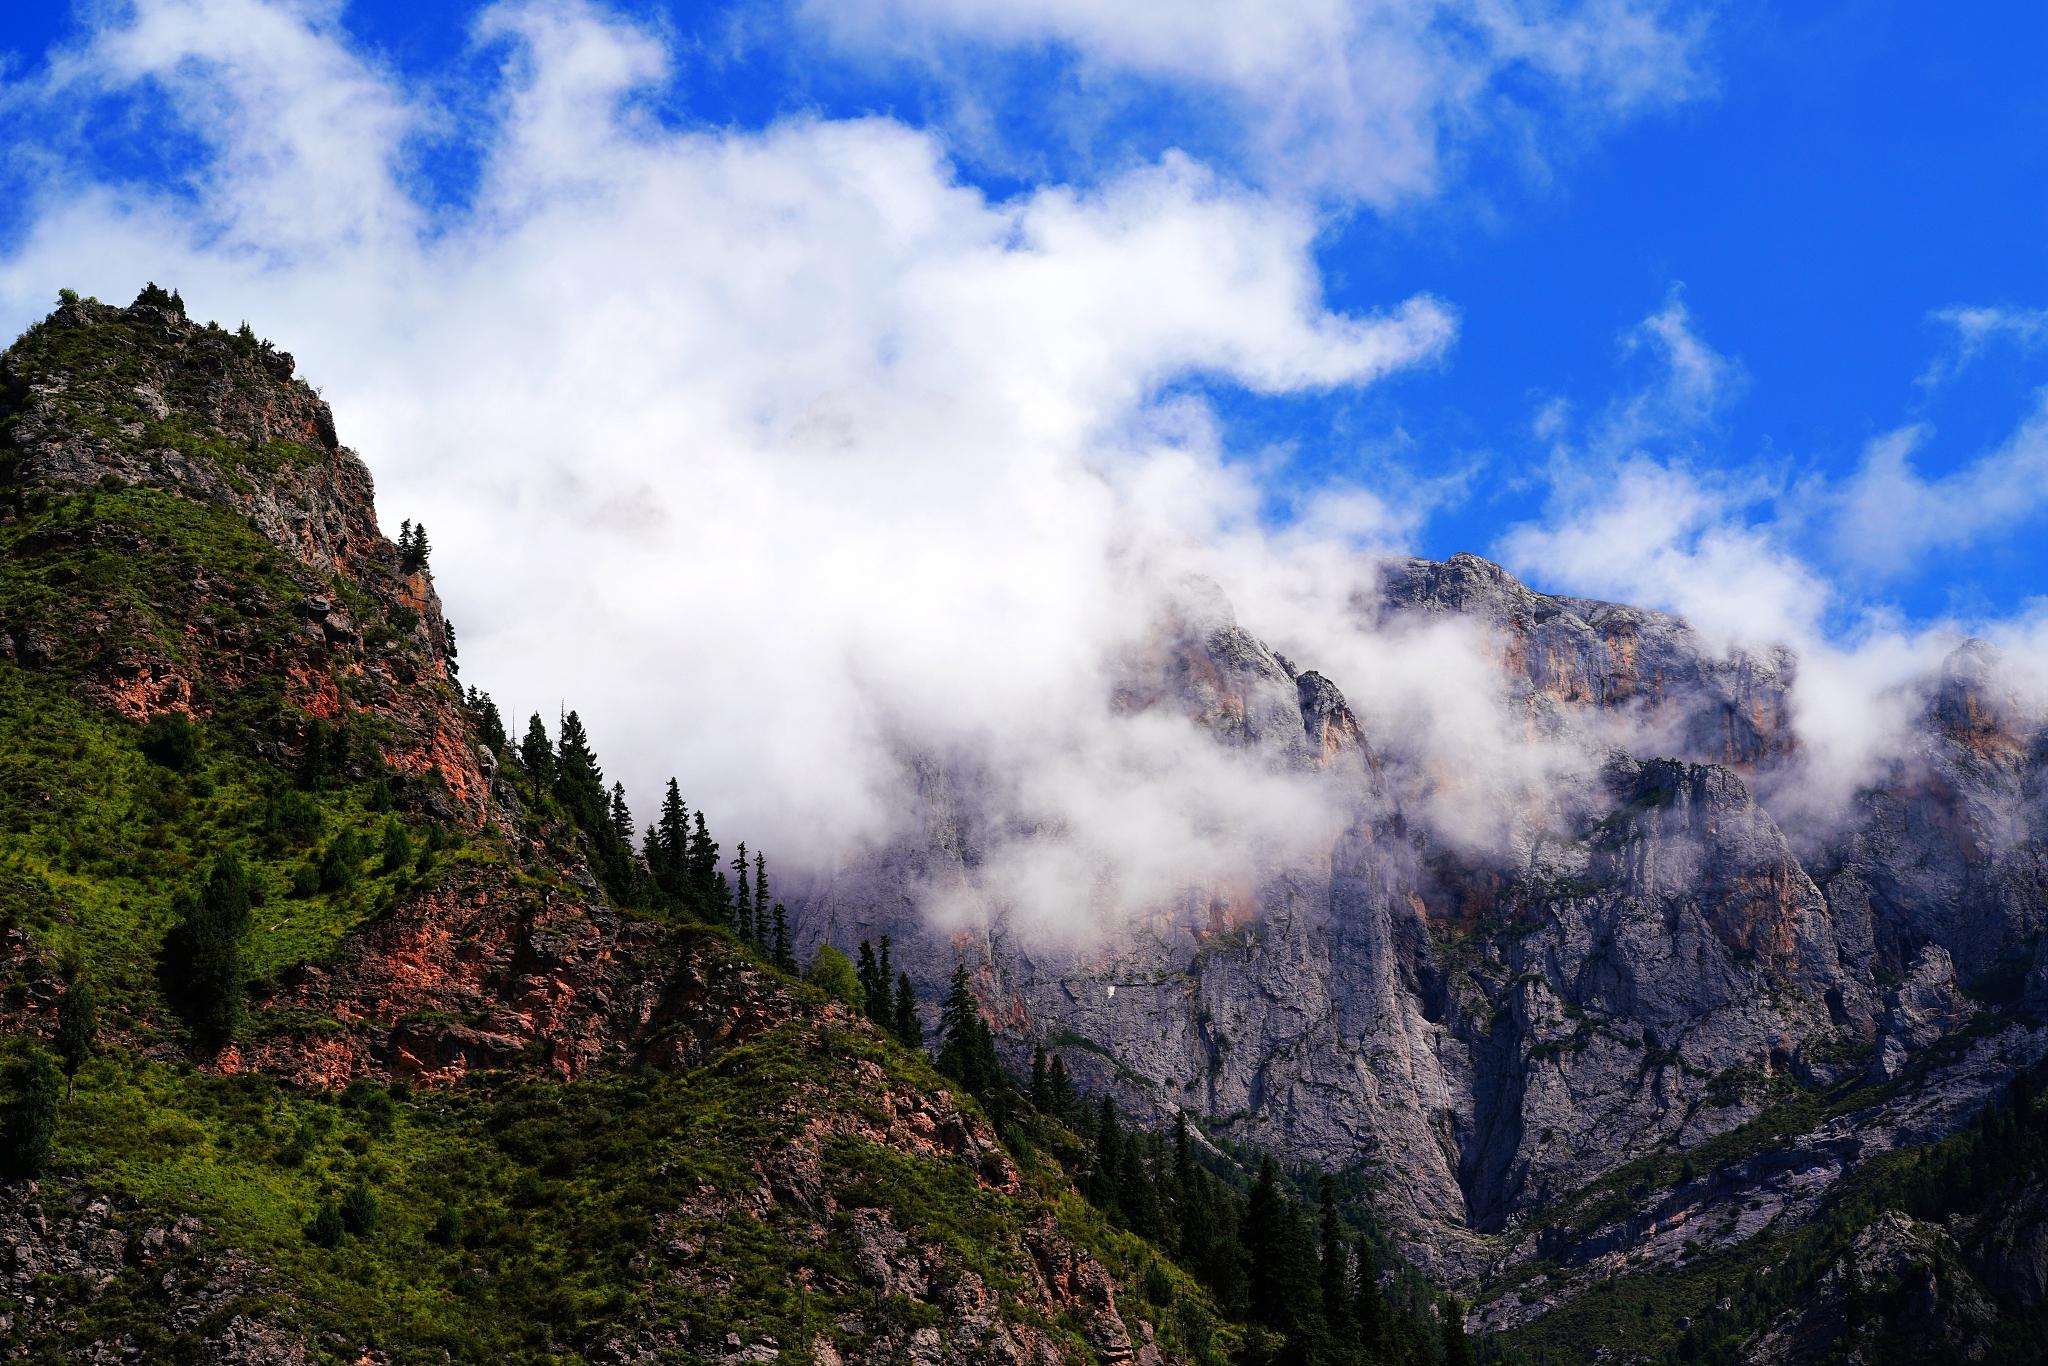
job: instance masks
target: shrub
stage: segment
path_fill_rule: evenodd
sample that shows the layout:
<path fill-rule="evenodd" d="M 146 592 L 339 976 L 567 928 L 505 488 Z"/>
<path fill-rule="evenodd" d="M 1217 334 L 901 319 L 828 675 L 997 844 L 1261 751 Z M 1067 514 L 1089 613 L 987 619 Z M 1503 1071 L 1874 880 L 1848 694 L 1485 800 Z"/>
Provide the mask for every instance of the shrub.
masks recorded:
<path fill-rule="evenodd" d="M 306 1230 L 307 1240 L 318 1246 L 330 1248 L 338 1246 L 347 1231 L 340 1208 L 333 1200 L 322 1201 Z"/>
<path fill-rule="evenodd" d="M 359 1178 L 343 1197 L 339 1209 L 340 1220 L 347 1231 L 360 1236 L 366 1234 L 376 1223 L 379 1213 L 379 1204 L 365 1182 Z"/>
<path fill-rule="evenodd" d="M 180 712 L 165 712 L 151 719 L 143 728 L 140 743 L 145 757 L 165 768 L 180 772 L 189 771 L 196 762 L 198 754 L 198 733 L 190 718 Z"/>
<path fill-rule="evenodd" d="M 805 980 L 825 991 L 829 995 L 857 1011 L 864 1008 L 864 993 L 852 962 L 844 953 L 829 944 L 820 947 L 805 975 Z"/>

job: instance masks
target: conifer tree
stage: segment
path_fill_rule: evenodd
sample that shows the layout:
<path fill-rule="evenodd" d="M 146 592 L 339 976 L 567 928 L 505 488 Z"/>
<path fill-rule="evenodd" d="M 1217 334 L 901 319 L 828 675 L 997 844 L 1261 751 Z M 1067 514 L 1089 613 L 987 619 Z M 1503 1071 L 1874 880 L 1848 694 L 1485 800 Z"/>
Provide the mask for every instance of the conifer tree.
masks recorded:
<path fill-rule="evenodd" d="M 1474 1355 L 1464 1327 L 1464 1308 L 1454 1295 L 1445 1295 L 1440 1303 L 1439 1313 L 1441 1326 L 1443 1366 L 1474 1366 Z"/>
<path fill-rule="evenodd" d="M 555 775 L 554 748 L 538 712 L 531 715 L 526 733 L 521 743 L 519 757 L 522 766 L 535 785 L 537 791 L 543 793 L 553 789 Z"/>
<path fill-rule="evenodd" d="M 32 1178 L 44 1168 L 54 1142 L 60 1100 L 65 1090 L 65 1079 L 55 1059 L 37 1046 L 12 1069 L 13 1092 L 6 1112 L 4 1128 L 4 1157 L 8 1175 Z"/>
<path fill-rule="evenodd" d="M 923 1029 L 917 1006 L 916 994 L 907 972 L 898 974 L 895 991 L 893 1017 L 893 1032 L 905 1047 L 914 1050 L 921 1050 L 923 1046 Z"/>
<path fill-rule="evenodd" d="M 479 736 L 494 753 L 503 753 L 507 744 L 507 736 L 502 717 L 492 698 L 486 693 L 481 692 L 472 687 L 469 692 L 469 707 L 477 715 Z"/>
<path fill-rule="evenodd" d="M 737 891 L 734 900 L 734 923 L 742 938 L 758 944 L 758 936 L 752 914 L 752 895 L 750 890 L 748 860 L 746 843 L 742 840 L 737 847 L 737 855 L 732 864 L 736 874 Z"/>
<path fill-rule="evenodd" d="M 620 842 L 630 849 L 635 827 L 622 783 L 614 782 L 610 796 L 610 813 L 612 829 Z"/>
<path fill-rule="evenodd" d="M 587 733 L 576 710 L 569 710 L 561 716 L 556 747 L 554 791 L 576 826 L 586 834 L 595 834 L 609 820 L 609 806 L 601 769 L 589 744 Z"/>
<path fill-rule="evenodd" d="M 1119 1116 L 1110 1098 L 1106 1094 L 1100 1098 L 1095 1126 L 1094 1161 L 1090 1171 L 1088 1194 L 1090 1199 L 1106 1212 L 1114 1216 L 1120 1212 L 1120 1180 L 1122 1173 L 1122 1137 Z"/>
<path fill-rule="evenodd" d="M 874 996 L 884 987 L 873 946 L 868 940 L 863 939 L 858 946 L 856 955 L 857 975 L 869 1003 L 868 1012 L 870 1019 L 875 1018 Z"/>
<path fill-rule="evenodd" d="M 937 1061 L 939 1070 L 984 1102 L 1001 1128 L 1004 1118 L 1000 1092 L 1004 1080 L 994 1052 L 993 1038 L 971 988 L 970 978 L 964 964 L 957 965 L 952 976 L 949 994 L 941 1014 L 941 1041 Z"/>
<path fill-rule="evenodd" d="M 773 906 L 773 963 L 785 972 L 794 972 L 796 965 L 789 935 L 788 918 L 784 906 L 778 902 Z"/>
<path fill-rule="evenodd" d="M 684 895 L 688 879 L 690 848 L 689 812 L 681 797 L 676 779 L 672 776 L 668 781 L 649 854 L 649 863 L 664 894 L 673 899 L 679 899 Z"/>
<path fill-rule="evenodd" d="M 754 858 L 753 902 L 751 916 L 754 929 L 753 936 L 756 943 L 766 949 L 771 943 L 770 903 L 764 853 L 757 851 Z"/>
<path fill-rule="evenodd" d="M 401 573 L 408 574 L 426 570 L 429 563 L 430 547 L 423 523 L 415 524 L 407 521 L 402 527 L 399 545 L 401 556 Z"/>
<path fill-rule="evenodd" d="M 1048 1076 L 1048 1083 L 1051 1101 L 1051 1113 L 1064 1122 L 1071 1118 L 1073 1106 L 1073 1093 L 1063 1058 L 1055 1053 L 1051 1060 Z"/>
<path fill-rule="evenodd" d="M 65 1096 L 70 1097 L 78 1070 L 98 1051 L 98 1007 L 96 994 L 90 982 L 80 973 L 72 977 L 60 1005 L 58 1027 L 55 1043 L 65 1079 Z"/>
<path fill-rule="evenodd" d="M 699 915 L 723 922 L 729 915 L 729 890 L 717 865 L 720 846 L 710 837 L 704 813 L 700 808 L 693 816 L 693 831 L 689 839 L 688 873 L 692 899 Z"/>
<path fill-rule="evenodd" d="M 1029 1098 L 1033 1107 L 1043 1113 L 1050 1109 L 1050 1093 L 1047 1071 L 1047 1057 L 1043 1044 L 1034 1044 Z"/>
<path fill-rule="evenodd" d="M 1346 1340 L 1349 1316 L 1349 1252 L 1342 1230 L 1336 1206 L 1334 1181 L 1327 1172 L 1320 1178 L 1319 1259 L 1321 1303 L 1325 1324 L 1332 1338 L 1340 1342 Z"/>
<path fill-rule="evenodd" d="M 1369 1242 L 1362 1236 L 1356 1243 L 1354 1282 L 1352 1300 L 1352 1318 L 1357 1341 L 1368 1360 L 1378 1360 L 1388 1352 L 1387 1310 L 1377 1268 Z"/>
<path fill-rule="evenodd" d="M 232 853 L 224 852 L 216 858 L 198 894 L 181 893 L 177 903 L 178 922 L 165 942 L 165 981 L 179 1001 L 187 1022 L 201 1046 L 213 1050 L 225 1043 L 242 1021 L 244 980 L 243 943 L 252 922 L 248 886 L 242 866 Z"/>

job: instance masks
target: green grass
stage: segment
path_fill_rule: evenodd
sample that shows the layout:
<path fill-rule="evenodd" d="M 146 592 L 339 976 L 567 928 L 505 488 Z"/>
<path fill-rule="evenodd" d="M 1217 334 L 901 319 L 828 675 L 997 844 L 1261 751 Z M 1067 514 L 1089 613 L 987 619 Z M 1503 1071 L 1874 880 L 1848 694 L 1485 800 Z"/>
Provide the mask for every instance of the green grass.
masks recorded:
<path fill-rule="evenodd" d="M 844 1314 L 877 1314 L 910 1327 L 937 1320 L 933 1307 L 906 1300 L 880 1305 L 855 1272 L 844 1239 L 812 1237 L 808 1216 L 774 1205 L 759 1219 L 748 1211 L 756 1157 L 781 1150 L 818 1113 L 872 1111 L 875 1101 L 840 1084 L 849 1061 L 879 1062 L 895 1083 L 936 1085 L 926 1064 L 872 1034 L 796 1020 L 681 1076 L 617 1075 L 569 1084 L 486 1075 L 450 1092 L 404 1093 L 359 1083 L 340 1095 L 292 1088 L 258 1076 L 219 1076 L 117 1053 L 88 1065 L 62 1117 L 54 1169 L 78 1186 L 136 1203 L 131 1232 L 189 1213 L 205 1222 L 210 1255 L 230 1246 L 253 1260 L 273 1291 L 217 1312 L 285 1315 L 317 1346 L 378 1345 L 396 1362 L 546 1362 L 584 1345 L 590 1324 L 691 1329 L 696 1341 L 773 1337 L 794 1362 Z M 972 1270 L 994 1289 L 1018 1292 L 1029 1274 L 1023 1229 L 1054 1205 L 1061 1228 L 1131 1282 L 1156 1262 L 1171 1303 L 1154 1305 L 1127 1291 L 1127 1312 L 1146 1311 L 1175 1342 L 1187 1326 L 1213 1334 L 1216 1317 L 1195 1285 L 1141 1240 L 1109 1228 L 1048 1162 L 1037 1177 L 1062 1195 L 1013 1197 L 983 1187 L 962 1161 L 916 1159 L 855 1135 L 828 1138 L 822 1170 L 841 1207 L 884 1206 L 899 1226 L 944 1248 L 944 1276 Z M 81 1299 L 66 1346 L 80 1347 L 122 1324 L 143 1332 L 162 1360 L 191 1353 L 204 1324 L 181 1340 L 153 1324 L 150 1286 L 128 1277 L 104 1299 Z M 316 1210 L 360 1180 L 376 1195 L 381 1215 L 370 1233 L 322 1248 L 305 1232 Z M 680 1241 L 694 1249 L 677 1264 L 716 1272 L 698 1285 L 670 1278 L 665 1248 Z M 1085 1356 L 1073 1323 L 1039 1323 Z"/>
<path fill-rule="evenodd" d="M 248 964 L 255 977 L 328 956 L 349 931 L 466 860 L 496 858 L 490 846 L 446 833 L 449 850 L 386 874 L 375 852 L 391 813 L 371 810 L 376 790 L 360 785 L 298 794 L 281 773 L 235 748 L 237 738 L 216 723 L 201 722 L 200 761 L 191 772 L 177 773 L 152 763 L 140 750 L 141 727 L 49 687 L 49 678 L 0 661 L 0 712 L 8 722 L 0 749 L 0 884 L 13 889 L 0 912 L 31 932 L 39 946 L 57 958 L 74 957 L 88 965 L 114 1012 L 131 1016 L 161 1014 L 155 979 L 157 949 L 171 922 L 174 893 L 196 882 L 212 858 L 226 850 L 243 859 L 261 896 L 248 944 Z M 335 838 L 352 831 L 371 847 L 352 887 L 294 897 L 292 881 Z M 317 830 L 286 834 L 264 828 L 275 803 L 301 800 L 317 819 Z M 427 831 L 415 824 L 414 841 L 424 845 Z"/>

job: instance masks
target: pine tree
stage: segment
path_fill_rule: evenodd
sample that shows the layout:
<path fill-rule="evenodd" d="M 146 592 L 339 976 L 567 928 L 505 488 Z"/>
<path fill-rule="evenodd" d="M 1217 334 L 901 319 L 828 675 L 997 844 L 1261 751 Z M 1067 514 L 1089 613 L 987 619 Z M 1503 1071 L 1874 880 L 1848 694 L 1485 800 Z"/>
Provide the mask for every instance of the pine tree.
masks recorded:
<path fill-rule="evenodd" d="M 1049 1070 L 1048 1079 L 1052 1115 L 1064 1122 L 1071 1117 L 1073 1106 L 1073 1093 L 1063 1058 L 1054 1053 Z"/>
<path fill-rule="evenodd" d="M 1334 1181 L 1327 1172 L 1320 1179 L 1319 1260 L 1321 1303 L 1325 1324 L 1332 1338 L 1341 1342 L 1347 1337 L 1350 1305 L 1348 1264 L 1349 1254 L 1337 1212 Z"/>
<path fill-rule="evenodd" d="M 635 828 L 633 819 L 622 783 L 614 782 L 610 796 L 610 813 L 612 828 L 620 843 L 630 848 Z"/>
<path fill-rule="evenodd" d="M 4 1158 L 8 1174 L 20 1177 L 34 1177 L 44 1168 L 54 1143 L 60 1101 L 65 1091 L 65 1080 L 57 1061 L 41 1048 L 33 1048 L 12 1070 L 13 1092 L 4 1121 Z"/>
<path fill-rule="evenodd" d="M 1135 1233 L 1149 1239 L 1157 1238 L 1160 1230 L 1162 1213 L 1152 1169 L 1146 1154 L 1147 1145 L 1139 1134 L 1132 1134 L 1125 1139 L 1119 1161 L 1118 1178 L 1118 1197 L 1125 1224 Z"/>
<path fill-rule="evenodd" d="M 789 934 L 788 919 L 784 906 L 778 902 L 773 906 L 773 963 L 785 972 L 794 972 L 796 965 Z"/>
<path fill-rule="evenodd" d="M 764 854 L 757 850 L 754 860 L 754 872 L 752 918 L 755 942 L 765 948 L 771 943 L 770 904 Z"/>
<path fill-rule="evenodd" d="M 423 523 L 415 524 L 408 520 L 402 527 L 399 545 L 401 560 L 400 571 L 403 575 L 428 569 L 430 547 Z"/>
<path fill-rule="evenodd" d="M 542 793 L 552 790 L 555 776 L 554 748 L 539 714 L 534 712 L 530 718 L 527 730 L 521 743 L 519 755 L 521 765 L 533 782 L 537 792 Z"/>
<path fill-rule="evenodd" d="M 69 1100 L 77 1073 L 98 1050 L 98 1011 L 97 996 L 90 982 L 81 975 L 74 975 L 60 1004 L 56 1046 L 66 1083 L 65 1095 Z"/>
<path fill-rule="evenodd" d="M 394 817 L 386 821 L 382 840 L 381 855 L 381 869 L 387 875 L 395 873 L 409 865 L 413 858 L 413 848 L 411 840 L 402 822 Z"/>
<path fill-rule="evenodd" d="M 1378 1360 L 1388 1353 L 1387 1310 L 1378 1272 L 1369 1242 L 1361 1236 L 1356 1245 L 1354 1281 L 1352 1300 L 1352 1318 L 1357 1341 L 1368 1360 Z"/>
<path fill-rule="evenodd" d="M 1095 1152 L 1089 1178 L 1088 1197 L 1100 1208 L 1114 1217 L 1120 1211 L 1120 1180 L 1122 1173 L 1122 1136 L 1119 1116 L 1110 1098 L 1105 1094 L 1099 1101 L 1094 1140 Z"/>
<path fill-rule="evenodd" d="M 1041 1042 L 1034 1045 L 1029 1098 L 1033 1107 L 1043 1113 L 1049 1109 L 1050 1095 L 1047 1072 L 1047 1055 Z"/>
<path fill-rule="evenodd" d="M 893 1015 L 893 1031 L 900 1042 L 907 1048 L 920 1051 L 923 1046 L 923 1032 L 915 991 L 907 972 L 898 974 L 895 991 Z"/>
<path fill-rule="evenodd" d="M 710 837 L 704 814 L 701 809 L 694 813 L 694 828 L 689 840 L 688 873 L 692 899 L 699 915 L 723 923 L 729 918 L 729 893 L 717 865 L 720 846 Z"/>
<path fill-rule="evenodd" d="M 681 797 L 676 779 L 672 776 L 668 782 L 649 852 L 649 864 L 663 893 L 673 900 L 680 900 L 685 894 L 689 879 L 690 833 L 688 810 Z"/>
<path fill-rule="evenodd" d="M 503 753 L 507 744 L 507 736 L 502 717 L 492 698 L 487 694 L 471 688 L 469 696 L 469 708 L 478 715 L 478 735 L 494 753 Z"/>
<path fill-rule="evenodd" d="M 871 1020 L 876 1017 L 875 997 L 884 987 L 872 944 L 864 938 L 858 946 L 856 956 L 857 974 L 868 1002 L 868 1014 Z"/>
<path fill-rule="evenodd" d="M 244 984 L 243 943 L 252 922 L 246 874 L 232 852 L 218 855 L 198 894 L 182 893 L 177 902 L 178 921 L 164 945 L 164 976 L 200 1046 L 213 1050 L 225 1043 L 242 1021 Z"/>
<path fill-rule="evenodd" d="M 1442 1298 L 1439 1309 L 1442 1337 L 1442 1366 L 1474 1366 L 1474 1356 L 1464 1325 L 1464 1306 L 1453 1296 L 1447 1295 Z"/>
<path fill-rule="evenodd" d="M 732 864 L 736 874 L 737 893 L 734 902 L 735 925 L 742 937 L 758 944 L 758 937 L 752 914 L 752 896 L 750 890 L 747 845 L 742 840 L 737 847 L 737 855 Z"/>
<path fill-rule="evenodd" d="M 601 769 L 590 746 L 587 734 L 576 710 L 569 710 L 561 716 L 556 750 L 554 791 L 576 826 L 586 834 L 595 834 L 609 820 L 609 806 Z"/>
<path fill-rule="evenodd" d="M 999 1091 L 1004 1079 L 994 1053 L 993 1038 L 971 988 L 971 980 L 964 965 L 956 965 L 951 980 L 949 994 L 941 1014 L 941 1041 L 937 1061 L 938 1069 L 985 1103 L 1001 1126 Z"/>

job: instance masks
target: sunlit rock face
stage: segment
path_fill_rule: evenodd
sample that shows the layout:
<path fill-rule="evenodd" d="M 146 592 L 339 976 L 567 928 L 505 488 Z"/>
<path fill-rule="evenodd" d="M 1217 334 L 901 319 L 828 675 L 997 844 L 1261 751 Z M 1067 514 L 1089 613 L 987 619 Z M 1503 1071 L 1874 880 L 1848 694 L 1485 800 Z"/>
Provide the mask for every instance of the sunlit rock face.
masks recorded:
<path fill-rule="evenodd" d="M 1536 1247 L 1546 1211 L 1638 1155 L 1693 1145 L 1752 1119 L 1784 1084 L 1826 1084 L 1875 1066 L 1891 1077 L 1977 1010 L 1957 985 L 2010 976 L 2021 992 L 2043 913 L 2042 735 L 1998 680 L 1997 658 L 1977 642 L 1959 647 L 1931 688 L 1909 752 L 1824 823 L 1789 798 L 1777 809 L 1803 758 L 1792 718 L 1798 662 L 1788 650 L 1719 649 L 1672 615 L 1534 592 L 1486 560 L 1390 561 L 1353 603 L 1356 628 L 1390 634 L 1449 621 L 1471 630 L 1495 670 L 1494 700 L 1511 736 L 1549 747 L 1548 768 L 1479 781 L 1394 727 L 1380 733 L 1345 701 L 1344 680 L 1288 660 L 1211 598 L 1163 626 L 1123 668 L 1116 699 L 1128 711 L 1173 707 L 1250 766 L 1321 785 L 1348 816 L 1311 856 L 1266 859 L 1251 845 L 1231 877 L 1197 879 L 1131 913 L 1089 913 L 1090 889 L 1075 888 L 1079 933 L 1054 937 L 1017 924 L 996 892 L 975 915 L 929 919 L 925 888 L 975 886 L 991 850 L 1011 835 L 977 806 L 978 774 L 927 759 L 906 766 L 917 824 L 906 838 L 856 857 L 806 891 L 801 925 L 809 942 L 891 937 L 895 959 L 931 998 L 957 961 L 973 967 L 987 1010 L 1020 1056 L 1043 1043 L 1085 1084 L 1162 1118 L 1184 1109 L 1218 1131 L 1321 1166 L 1375 1170 L 1381 1205 L 1413 1255 L 1453 1276 L 1480 1277 Z M 1986 1092 L 2006 1074 L 1991 1061 L 1943 1085 Z M 1527 1235 L 1483 1249 L 1475 1233 Z M 2011 1057 L 2039 1050 L 2025 1030 Z"/>

